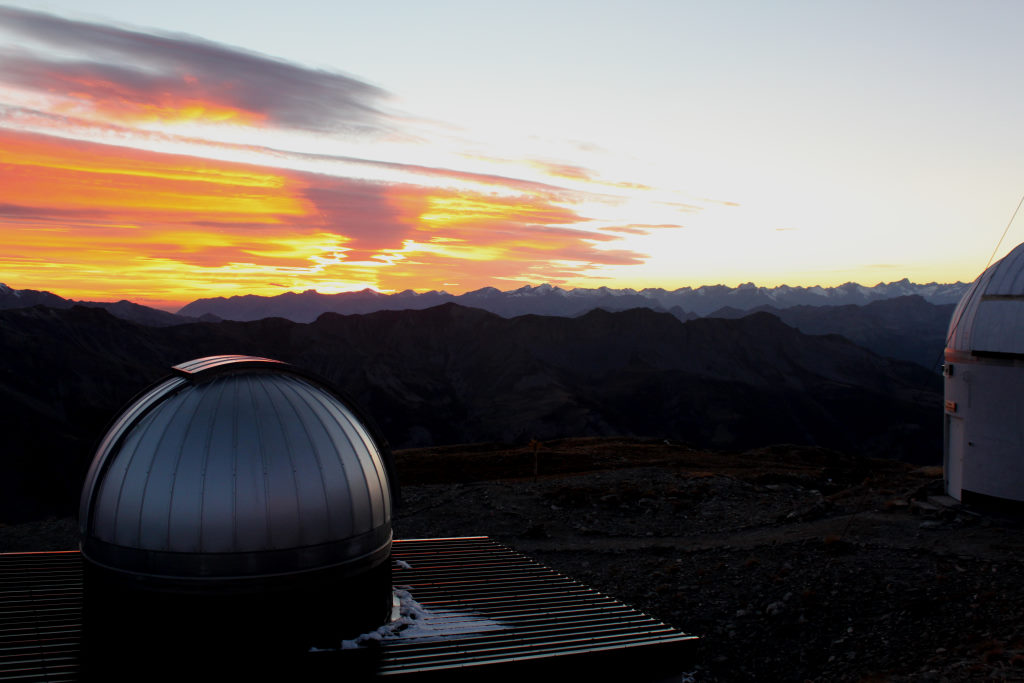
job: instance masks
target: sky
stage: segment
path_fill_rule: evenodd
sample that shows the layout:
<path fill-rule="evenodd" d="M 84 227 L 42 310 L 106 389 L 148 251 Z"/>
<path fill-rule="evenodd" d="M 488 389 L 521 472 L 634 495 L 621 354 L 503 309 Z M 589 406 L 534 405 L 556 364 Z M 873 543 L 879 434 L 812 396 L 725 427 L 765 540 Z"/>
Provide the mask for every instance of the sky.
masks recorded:
<path fill-rule="evenodd" d="M 750 282 L 765 286 L 973 280 L 987 265 L 1024 239 L 1024 217 L 1010 221 L 1024 190 L 1024 40 L 1024 3 L 916 1 L 634 2 L 454 2 L 230 1 L 0 1 L 0 283 L 88 300 L 130 300 L 173 310 L 199 297 L 303 291 L 474 289 L 548 283 L 566 287 L 677 287 Z"/>

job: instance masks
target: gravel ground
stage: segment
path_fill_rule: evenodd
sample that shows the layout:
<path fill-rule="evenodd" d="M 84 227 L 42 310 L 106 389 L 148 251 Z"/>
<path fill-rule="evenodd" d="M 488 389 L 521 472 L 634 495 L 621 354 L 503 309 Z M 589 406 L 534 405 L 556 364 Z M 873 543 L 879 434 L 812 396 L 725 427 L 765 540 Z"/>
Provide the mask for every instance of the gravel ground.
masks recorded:
<path fill-rule="evenodd" d="M 927 498 L 941 493 L 941 471 L 882 461 L 867 461 L 813 449 L 783 447 L 737 455 L 694 452 L 674 446 L 589 440 L 548 445 L 568 461 L 573 450 L 613 449 L 622 459 L 580 457 L 582 471 L 545 474 L 542 457 L 539 477 L 498 476 L 500 467 L 479 476 L 461 470 L 459 483 L 404 483 L 405 505 L 395 522 L 398 537 L 489 535 L 552 567 L 702 639 L 695 680 L 892 681 L 1024 680 L 1024 543 L 1017 520 L 983 516 L 964 509 L 928 506 Z M 477 454 L 509 463 L 507 475 L 523 470 L 524 450 Z M 444 470 L 445 453 L 420 451 L 399 456 L 418 460 Z"/>
<path fill-rule="evenodd" d="M 816 449 L 782 446 L 740 454 L 699 452 L 671 444 L 614 439 L 574 439 L 521 447 L 469 446 L 399 452 L 396 456 L 404 501 L 395 518 L 396 538 L 488 535 L 556 569 L 702 639 L 693 677 L 698 681 L 771 680 L 804 681 L 942 681 L 1024 680 L 1024 541 L 1019 520 L 988 516 L 973 510 L 926 503 L 941 492 L 941 471 L 886 461 L 866 460 Z M 18 526 L 0 526 L 0 551 L 67 549 L 78 544 L 74 520 L 47 520 Z"/>

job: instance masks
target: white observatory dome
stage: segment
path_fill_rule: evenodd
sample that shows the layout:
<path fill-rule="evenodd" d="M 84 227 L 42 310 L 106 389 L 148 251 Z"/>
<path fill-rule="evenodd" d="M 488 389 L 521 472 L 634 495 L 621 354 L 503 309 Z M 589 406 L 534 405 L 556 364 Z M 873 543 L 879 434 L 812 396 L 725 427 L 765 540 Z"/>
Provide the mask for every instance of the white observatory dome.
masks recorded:
<path fill-rule="evenodd" d="M 1023 243 L 983 272 L 960 301 L 951 319 L 945 353 L 945 434 L 944 465 L 947 490 L 952 497 L 967 502 L 990 503 L 1024 502 L 1024 247 Z"/>

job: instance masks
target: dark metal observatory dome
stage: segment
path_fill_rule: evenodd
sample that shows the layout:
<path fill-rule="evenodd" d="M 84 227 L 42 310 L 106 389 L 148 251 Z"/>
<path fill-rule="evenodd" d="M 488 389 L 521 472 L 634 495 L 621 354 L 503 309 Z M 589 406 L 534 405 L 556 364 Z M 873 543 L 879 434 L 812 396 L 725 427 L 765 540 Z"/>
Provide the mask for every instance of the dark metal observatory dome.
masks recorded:
<path fill-rule="evenodd" d="M 117 595 L 128 608 L 143 596 L 192 596 L 212 596 L 217 609 L 252 618 L 287 611 L 287 618 L 303 625 L 318 622 L 309 612 L 321 612 L 320 622 L 333 624 L 331 636 L 378 627 L 386 618 L 391 606 L 390 566 L 392 499 L 390 453 L 352 404 L 317 378 L 278 361 L 244 356 L 214 356 L 177 365 L 172 376 L 143 393 L 117 419 L 100 444 L 84 483 L 79 517 L 82 553 L 96 595 Z M 259 596 L 259 609 L 249 611 L 245 596 Z M 187 608 L 192 620 L 205 603 L 193 603 Z M 222 599 L 226 595 L 242 596 L 226 607 Z"/>
<path fill-rule="evenodd" d="M 130 406 L 103 439 L 88 474 L 81 501 L 80 518 L 84 555 L 92 562 L 117 570 L 165 577 L 212 578 L 256 576 L 298 572 L 346 564 L 378 564 L 388 553 L 391 541 L 391 493 L 384 458 L 367 429 L 341 398 L 280 362 L 241 356 L 222 356 L 201 359 L 176 366 L 177 375 L 160 383 Z"/>

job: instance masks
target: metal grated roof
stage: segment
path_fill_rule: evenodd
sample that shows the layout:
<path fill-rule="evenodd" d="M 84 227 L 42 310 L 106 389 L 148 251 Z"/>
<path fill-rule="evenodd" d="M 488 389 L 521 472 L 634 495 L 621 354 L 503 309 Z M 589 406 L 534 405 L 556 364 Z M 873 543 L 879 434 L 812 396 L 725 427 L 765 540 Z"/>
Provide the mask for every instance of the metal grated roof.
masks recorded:
<path fill-rule="evenodd" d="M 71 552 L 0 554 L 0 680 L 48 681 L 57 682 L 79 680 L 79 663 L 82 591 L 80 553 Z"/>
<path fill-rule="evenodd" d="M 538 670 L 581 673 L 587 670 L 603 674 L 620 671 L 636 681 L 682 671 L 691 660 L 698 640 L 484 537 L 400 540 L 393 544 L 393 581 L 397 588 L 405 588 L 421 609 L 413 626 L 385 638 L 374 651 L 374 667 L 366 672 L 375 677 L 407 676 L 449 680 L 456 674 L 497 679 Z M 81 564 L 79 552 L 0 554 L 0 680 L 78 681 L 81 617 Z M 359 658 L 366 648 L 315 651 L 307 655 L 313 672 L 337 671 Z"/>

